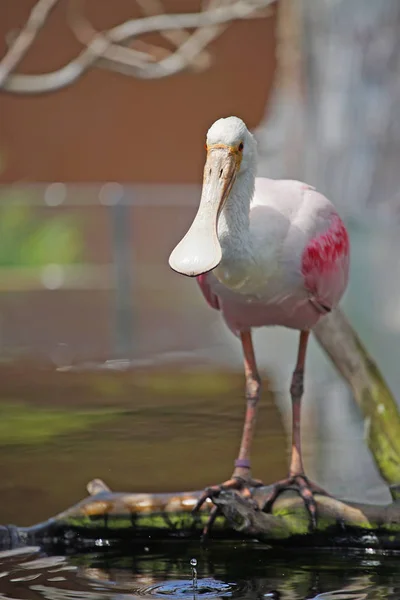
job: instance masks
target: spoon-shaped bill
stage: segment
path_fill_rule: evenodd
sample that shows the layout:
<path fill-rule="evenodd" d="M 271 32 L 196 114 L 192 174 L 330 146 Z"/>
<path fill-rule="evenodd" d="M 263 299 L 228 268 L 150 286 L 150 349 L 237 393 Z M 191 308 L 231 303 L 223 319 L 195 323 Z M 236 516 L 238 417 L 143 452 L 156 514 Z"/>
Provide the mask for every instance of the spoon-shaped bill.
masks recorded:
<path fill-rule="evenodd" d="M 172 252 L 169 258 L 169 264 L 172 269 L 186 276 L 194 277 L 207 272 L 218 266 L 222 257 L 222 252 L 217 232 L 218 218 L 232 187 L 237 171 L 237 162 L 234 155 L 229 148 L 213 148 L 209 150 L 204 170 L 203 186 L 199 209 L 189 230 Z"/>

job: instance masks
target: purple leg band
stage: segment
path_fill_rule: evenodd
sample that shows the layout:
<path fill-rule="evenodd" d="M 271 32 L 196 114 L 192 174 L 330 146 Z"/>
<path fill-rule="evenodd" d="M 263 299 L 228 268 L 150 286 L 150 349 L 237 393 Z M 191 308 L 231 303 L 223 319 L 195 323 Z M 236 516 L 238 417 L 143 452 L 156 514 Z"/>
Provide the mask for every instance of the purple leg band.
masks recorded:
<path fill-rule="evenodd" d="M 250 470 L 250 460 L 246 459 L 236 459 L 234 465 L 236 466 L 234 467 L 245 468 L 249 468 Z"/>

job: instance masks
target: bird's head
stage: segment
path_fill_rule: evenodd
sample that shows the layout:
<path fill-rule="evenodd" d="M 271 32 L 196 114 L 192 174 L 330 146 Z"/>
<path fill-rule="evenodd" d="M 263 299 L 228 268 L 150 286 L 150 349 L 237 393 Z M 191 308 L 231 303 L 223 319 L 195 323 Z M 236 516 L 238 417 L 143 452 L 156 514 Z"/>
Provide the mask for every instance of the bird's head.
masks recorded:
<path fill-rule="evenodd" d="M 236 179 L 253 167 L 256 150 L 256 141 L 242 120 L 234 116 L 217 120 L 208 131 L 206 139 L 206 145 L 207 157 L 204 169 L 202 193 L 199 208 L 195 218 L 189 230 L 170 255 L 169 264 L 172 269 L 184 275 L 193 277 L 207 272 L 217 267 L 223 257 L 217 231 L 219 216 L 227 201 Z"/>

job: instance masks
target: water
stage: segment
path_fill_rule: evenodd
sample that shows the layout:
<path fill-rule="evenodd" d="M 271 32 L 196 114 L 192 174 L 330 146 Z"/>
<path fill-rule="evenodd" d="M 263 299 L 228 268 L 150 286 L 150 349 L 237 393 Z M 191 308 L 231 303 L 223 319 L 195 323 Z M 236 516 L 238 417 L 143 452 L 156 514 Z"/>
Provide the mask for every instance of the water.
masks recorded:
<path fill-rule="evenodd" d="M 171 600 L 227 598 L 241 600 L 280 599 L 284 600 L 317 599 L 331 600 L 398 599 L 400 595 L 400 574 L 398 570 L 398 559 L 385 557 L 377 558 L 318 554 L 285 556 L 256 545 L 238 545 L 231 547 L 221 543 L 202 550 L 197 546 L 165 543 L 160 546 L 133 548 L 129 554 L 122 556 L 112 553 L 92 554 L 69 557 L 64 556 L 48 557 L 34 549 L 0 554 L 0 598 L 20 600 L 71 600 L 75 598 L 95 600 L 129 600 L 138 597 Z M 197 589 L 193 585 L 190 561 L 194 553 L 197 557 Z"/>
<path fill-rule="evenodd" d="M 234 459 L 241 433 L 244 411 L 242 373 L 181 363 L 131 369 L 123 373 L 93 369 L 81 371 L 58 372 L 52 367 L 16 363 L 0 366 L 2 393 L 0 400 L 0 428 L 1 450 L 0 473 L 0 524 L 13 523 L 20 526 L 30 525 L 46 519 L 87 496 L 86 483 L 98 476 L 114 491 L 151 492 L 169 492 L 199 489 L 224 480 L 231 475 Z M 259 417 L 259 426 L 254 448 L 254 471 L 269 481 L 275 480 L 285 472 L 287 464 L 286 439 L 279 413 L 265 378 L 265 391 Z M 264 458 L 268 449 L 268 465 Z"/>
<path fill-rule="evenodd" d="M 2 437 L 0 473 L 1 522 L 28 525 L 41 521 L 74 504 L 86 495 L 85 486 L 94 476 L 101 477 L 114 490 L 158 492 L 201 488 L 208 484 L 221 481 L 230 474 L 242 426 L 243 406 L 243 380 L 240 372 L 176 362 L 167 366 L 133 367 L 126 372 L 100 368 L 78 369 L 65 372 L 26 363 L 0 366 L 0 374 L 4 396 L 0 402 Z M 213 543 L 204 549 L 199 543 L 156 543 L 149 541 L 148 545 L 125 548 L 122 557 L 104 546 L 101 553 L 71 556 L 47 556 L 34 549 L 0 554 L 0 599 L 55 600 L 78 598 L 126 600 L 130 598 L 148 596 L 156 598 L 229 598 L 261 600 L 265 598 L 355 600 L 366 598 L 400 598 L 400 580 L 397 557 L 347 555 L 318 552 L 308 555 L 303 552 L 280 554 L 259 544 Z M 266 377 L 254 448 L 254 473 L 268 483 L 281 477 L 287 469 L 287 441 L 280 414 Z"/>

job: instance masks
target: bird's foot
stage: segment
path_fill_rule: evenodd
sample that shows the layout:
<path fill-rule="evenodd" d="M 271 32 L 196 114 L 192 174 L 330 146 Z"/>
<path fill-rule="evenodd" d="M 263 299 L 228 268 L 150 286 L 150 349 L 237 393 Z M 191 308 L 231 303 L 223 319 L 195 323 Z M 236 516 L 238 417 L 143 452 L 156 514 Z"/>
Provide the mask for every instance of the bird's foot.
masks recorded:
<path fill-rule="evenodd" d="M 266 499 L 262 508 L 263 512 L 271 512 L 273 504 L 279 495 L 283 492 L 290 489 L 297 491 L 303 500 L 308 513 L 310 517 L 311 530 L 315 530 L 317 525 L 317 506 L 314 498 L 314 494 L 329 496 L 328 492 L 316 484 L 312 482 L 303 474 L 299 474 L 297 475 L 293 475 L 274 484 L 273 489 Z"/>
<path fill-rule="evenodd" d="M 194 508 L 192 512 L 196 513 L 207 500 L 217 497 L 222 491 L 233 490 L 251 502 L 257 510 L 259 510 L 259 506 L 252 498 L 253 489 L 264 485 L 262 481 L 251 478 L 249 469 L 246 469 L 247 473 L 242 469 L 235 469 L 234 473 L 230 479 L 218 485 L 211 486 L 205 489 Z M 207 538 L 212 526 L 220 511 L 217 506 L 213 506 L 206 524 L 203 529 L 202 538 L 204 542 Z"/>

